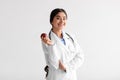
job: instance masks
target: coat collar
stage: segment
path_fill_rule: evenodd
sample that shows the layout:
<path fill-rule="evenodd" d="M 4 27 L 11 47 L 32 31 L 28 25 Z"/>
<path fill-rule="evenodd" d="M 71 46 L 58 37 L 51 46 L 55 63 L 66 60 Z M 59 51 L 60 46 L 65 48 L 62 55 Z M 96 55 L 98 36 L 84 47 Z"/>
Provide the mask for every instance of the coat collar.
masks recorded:
<path fill-rule="evenodd" d="M 69 38 L 69 36 L 65 34 L 67 33 L 63 31 L 62 34 L 63 34 L 63 38 Z"/>
<path fill-rule="evenodd" d="M 51 30 L 49 34 L 49 37 L 52 39 L 50 40 L 57 41 L 55 40 L 60 40 L 60 38 Z M 69 36 L 65 34 L 67 33 L 64 31 L 62 31 L 63 39 L 66 39 L 64 40 L 69 39 Z"/>
<path fill-rule="evenodd" d="M 60 47 L 68 52 L 70 51 L 69 48 L 69 41 L 70 37 L 63 31 L 62 30 L 63 37 L 65 41 L 66 45 L 65 46 L 54 32 L 50 31 L 50 35 L 49 36 L 53 42 L 54 43 Z"/>
<path fill-rule="evenodd" d="M 61 44 L 63 46 L 67 46 L 68 44 L 67 45 L 67 41 L 69 38 L 68 34 L 67 36 L 66 34 L 63 30 L 62 32 L 63 38 L 65 41 L 66 45 L 63 44 L 58 36 L 51 30 L 50 33 L 49 37 L 50 37 L 53 42 L 57 44 Z"/>

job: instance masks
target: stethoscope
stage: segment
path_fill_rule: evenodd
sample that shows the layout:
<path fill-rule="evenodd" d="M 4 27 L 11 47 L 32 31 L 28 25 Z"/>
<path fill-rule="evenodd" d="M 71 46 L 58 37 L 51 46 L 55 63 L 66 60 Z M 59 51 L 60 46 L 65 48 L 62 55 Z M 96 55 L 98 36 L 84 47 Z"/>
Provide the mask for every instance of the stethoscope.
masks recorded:
<path fill-rule="evenodd" d="M 72 41 L 74 45 L 74 39 L 66 32 L 65 33 Z M 49 35 L 50 40 L 51 38 L 51 34 L 50 36 L 51 32 L 50 30 Z M 52 30 L 52 29 L 51 28 L 51 30 Z"/>

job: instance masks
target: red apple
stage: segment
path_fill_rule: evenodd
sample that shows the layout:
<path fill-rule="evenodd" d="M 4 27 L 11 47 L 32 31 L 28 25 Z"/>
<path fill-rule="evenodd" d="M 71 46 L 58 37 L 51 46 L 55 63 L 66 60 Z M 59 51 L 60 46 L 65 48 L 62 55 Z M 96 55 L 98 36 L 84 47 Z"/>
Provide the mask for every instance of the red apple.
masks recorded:
<path fill-rule="evenodd" d="M 41 39 L 43 36 L 43 38 L 47 36 L 47 34 L 46 33 L 42 33 L 41 35 Z"/>

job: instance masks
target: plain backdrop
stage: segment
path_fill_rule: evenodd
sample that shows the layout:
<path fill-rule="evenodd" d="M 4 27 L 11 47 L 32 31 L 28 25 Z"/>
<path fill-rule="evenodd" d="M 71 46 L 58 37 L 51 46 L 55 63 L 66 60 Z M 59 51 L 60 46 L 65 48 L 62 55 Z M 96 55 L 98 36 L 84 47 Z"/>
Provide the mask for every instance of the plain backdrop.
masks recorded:
<path fill-rule="evenodd" d="M 85 60 L 83 65 L 79 68 L 77 72 L 78 74 L 78 80 L 120 80 L 120 0 L 0 0 L 0 80 L 45 80 L 45 71 L 44 73 L 45 60 L 41 45 L 41 41 L 39 37 L 42 32 L 46 32 L 48 33 L 51 27 L 50 23 L 49 22 L 49 16 L 51 11 L 55 8 L 61 8 L 65 9 L 68 15 L 67 25 L 65 29 L 65 31 L 71 32 L 76 34 L 80 44 L 84 52 L 85 56 Z"/>

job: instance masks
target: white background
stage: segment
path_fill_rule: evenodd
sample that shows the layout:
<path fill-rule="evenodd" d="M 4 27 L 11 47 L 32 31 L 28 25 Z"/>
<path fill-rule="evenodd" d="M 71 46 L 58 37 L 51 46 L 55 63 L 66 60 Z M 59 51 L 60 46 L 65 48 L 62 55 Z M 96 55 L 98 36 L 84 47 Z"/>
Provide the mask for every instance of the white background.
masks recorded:
<path fill-rule="evenodd" d="M 43 52 L 41 46 L 41 42 L 39 36 L 42 32 L 49 32 L 51 26 L 49 22 L 49 15 L 52 9 L 56 8 L 58 7 L 63 8 L 67 11 L 68 15 L 68 19 L 67 24 L 65 30 L 69 32 L 73 32 L 77 33 L 78 37 L 77 37 L 83 49 L 85 56 L 85 61 L 84 63 L 78 71 L 78 80 L 120 80 L 120 25 L 120 1 L 118 0 L 78 0 L 80 1 L 74 0 L 21 0 L 0 0 L 0 80 L 44 80 L 45 74 L 44 70 L 43 69 L 45 65 L 44 53 Z"/>

